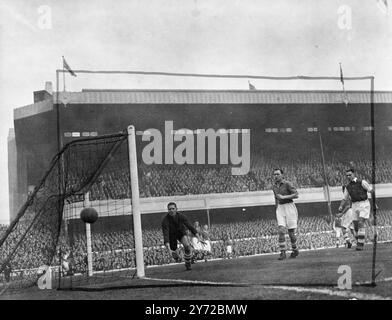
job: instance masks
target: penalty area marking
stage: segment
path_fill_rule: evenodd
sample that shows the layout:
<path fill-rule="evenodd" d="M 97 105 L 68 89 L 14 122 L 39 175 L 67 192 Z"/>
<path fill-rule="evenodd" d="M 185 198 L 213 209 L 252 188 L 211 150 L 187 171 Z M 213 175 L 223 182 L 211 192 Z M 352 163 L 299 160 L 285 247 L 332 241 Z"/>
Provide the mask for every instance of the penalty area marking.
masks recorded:
<path fill-rule="evenodd" d="M 332 296 L 336 296 L 350 299 L 367 300 L 392 300 L 392 297 L 385 297 L 374 294 L 369 294 L 354 292 L 347 290 L 339 290 L 311 288 L 302 287 L 284 286 L 259 285 L 255 284 L 255 285 L 247 283 L 220 282 L 193 280 L 172 279 L 158 278 L 145 277 L 142 279 L 157 281 L 175 282 L 179 283 L 200 284 L 216 285 L 225 286 L 223 285 L 232 286 L 259 286 L 265 288 L 269 288 L 287 291 L 294 291 L 300 293 L 311 293 L 327 295 Z"/>

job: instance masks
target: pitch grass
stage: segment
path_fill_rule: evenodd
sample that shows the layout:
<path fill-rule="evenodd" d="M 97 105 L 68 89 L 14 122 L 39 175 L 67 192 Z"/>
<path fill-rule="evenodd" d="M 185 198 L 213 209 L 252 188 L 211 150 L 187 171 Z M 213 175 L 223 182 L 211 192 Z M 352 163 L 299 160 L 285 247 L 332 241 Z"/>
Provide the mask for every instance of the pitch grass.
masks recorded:
<path fill-rule="evenodd" d="M 17 292 L 6 292 L 0 296 L 2 300 L 13 299 L 78 300 L 88 299 L 95 300 L 123 299 L 130 300 L 229 300 L 288 299 L 299 300 L 318 299 L 351 299 L 354 293 L 357 298 L 370 299 L 376 297 L 392 297 L 392 243 L 378 244 L 376 271 L 381 271 L 377 278 L 377 287 L 366 286 L 371 279 L 372 257 L 372 245 L 367 245 L 364 251 L 343 248 L 325 249 L 314 251 L 302 251 L 296 259 L 277 260 L 278 255 L 263 255 L 232 259 L 203 262 L 198 262 L 192 266 L 192 271 L 186 271 L 183 264 L 150 268 L 146 268 L 146 277 L 162 279 L 158 280 L 122 278 L 109 285 L 105 283 L 105 290 L 99 286 L 87 288 L 91 291 L 43 290 L 32 288 Z M 352 290 L 347 291 L 348 295 L 340 296 L 333 292 L 341 292 L 337 287 L 337 282 L 340 275 L 337 268 L 342 265 L 350 266 L 352 271 Z M 325 290 L 323 294 L 319 289 Z M 325 291 L 333 293 L 328 295 Z"/>

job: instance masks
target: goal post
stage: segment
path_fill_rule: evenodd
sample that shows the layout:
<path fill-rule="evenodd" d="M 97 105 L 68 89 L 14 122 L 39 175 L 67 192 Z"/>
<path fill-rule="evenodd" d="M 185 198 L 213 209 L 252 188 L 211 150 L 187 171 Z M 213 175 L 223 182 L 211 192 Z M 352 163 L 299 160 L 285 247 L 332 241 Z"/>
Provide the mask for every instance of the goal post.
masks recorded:
<path fill-rule="evenodd" d="M 86 233 L 87 256 L 88 276 L 92 276 L 93 274 L 93 264 L 92 251 L 91 232 L 91 224 L 89 223 L 85 223 Z M 84 203 L 85 207 L 90 207 L 91 204 L 90 199 L 90 192 L 85 193 L 85 199 Z"/>
<path fill-rule="evenodd" d="M 144 264 L 143 252 L 142 235 L 141 218 L 140 207 L 139 194 L 138 171 L 137 164 L 136 141 L 136 134 L 134 126 L 130 125 L 127 129 L 128 135 L 129 166 L 131 189 L 131 202 L 133 219 L 135 243 L 136 259 L 137 277 L 145 277 Z"/>

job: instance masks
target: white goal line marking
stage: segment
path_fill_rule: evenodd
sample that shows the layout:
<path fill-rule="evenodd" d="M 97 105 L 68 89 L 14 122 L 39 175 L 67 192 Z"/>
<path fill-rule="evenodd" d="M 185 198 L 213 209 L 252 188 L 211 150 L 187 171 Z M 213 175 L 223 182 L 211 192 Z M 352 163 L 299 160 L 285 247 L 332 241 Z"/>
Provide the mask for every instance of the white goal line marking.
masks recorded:
<path fill-rule="evenodd" d="M 392 277 L 389 277 L 381 279 L 374 281 L 377 283 L 378 281 L 378 283 L 381 282 L 387 282 L 392 281 Z M 363 285 L 370 284 L 373 282 L 369 281 L 365 281 L 363 282 L 355 282 L 355 285 Z"/>
<path fill-rule="evenodd" d="M 336 289 L 338 290 L 326 289 L 321 289 L 301 287 L 279 286 L 269 286 L 269 288 L 273 288 L 282 290 L 299 292 L 300 293 L 307 293 L 305 292 L 312 293 L 323 294 L 325 295 L 342 297 L 351 299 L 366 300 L 392 300 L 392 297 L 385 297 L 374 294 L 369 294 L 357 292 L 353 292 L 348 290 L 344 290 Z"/>
<path fill-rule="evenodd" d="M 199 284 L 223 285 L 232 286 L 259 286 L 267 289 L 269 288 L 288 291 L 293 291 L 301 293 L 312 293 L 328 295 L 333 296 L 337 296 L 347 298 L 363 300 L 392 300 L 392 297 L 385 297 L 374 294 L 369 294 L 349 291 L 347 290 L 340 290 L 324 289 L 300 287 L 277 285 L 254 285 L 250 283 L 219 282 L 207 281 L 193 280 L 171 279 L 157 278 L 145 277 L 142 279 L 157 281 L 176 282 L 180 283 Z M 388 278 L 388 280 L 392 280 L 392 278 Z"/>

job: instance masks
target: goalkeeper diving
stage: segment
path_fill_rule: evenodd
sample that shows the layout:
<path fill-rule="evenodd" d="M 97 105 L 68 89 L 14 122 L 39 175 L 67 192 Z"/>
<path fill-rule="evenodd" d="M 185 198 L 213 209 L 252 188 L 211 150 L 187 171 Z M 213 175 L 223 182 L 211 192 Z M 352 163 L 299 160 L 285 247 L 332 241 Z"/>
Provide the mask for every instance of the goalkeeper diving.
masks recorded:
<path fill-rule="evenodd" d="M 173 257 L 176 261 L 180 260 L 178 255 L 177 248 L 177 243 L 178 241 L 183 245 L 184 249 L 184 257 L 186 270 L 191 270 L 192 250 L 192 246 L 189 239 L 187 235 L 187 230 L 189 230 L 200 242 L 205 243 L 200 237 L 196 229 L 189 222 L 185 215 L 177 211 L 177 206 L 175 202 L 170 202 L 167 207 L 168 209 L 168 214 L 164 218 L 162 222 L 162 230 L 164 238 L 164 243 L 166 247 L 171 253 Z"/>

